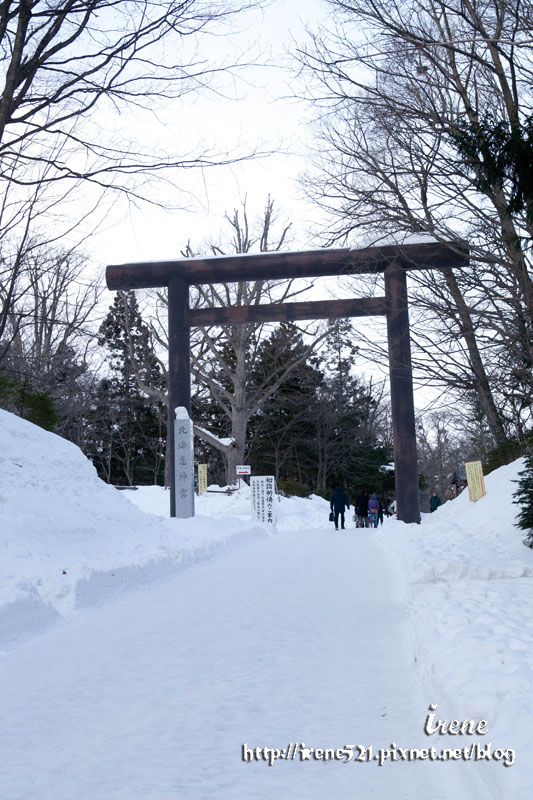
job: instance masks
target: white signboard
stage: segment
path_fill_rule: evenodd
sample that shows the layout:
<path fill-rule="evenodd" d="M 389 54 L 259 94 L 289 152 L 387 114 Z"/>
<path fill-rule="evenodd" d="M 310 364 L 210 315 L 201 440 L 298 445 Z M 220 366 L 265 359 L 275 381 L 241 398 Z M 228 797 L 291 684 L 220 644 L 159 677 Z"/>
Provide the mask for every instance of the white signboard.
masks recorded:
<path fill-rule="evenodd" d="M 189 518 L 194 516 L 194 466 L 193 443 L 193 425 L 186 408 L 182 407 L 175 408 L 174 433 L 175 477 L 175 506 L 177 518 Z"/>
<path fill-rule="evenodd" d="M 237 465 L 236 468 L 236 474 L 239 475 L 251 475 L 251 466 L 247 465 Z"/>
<path fill-rule="evenodd" d="M 252 516 L 257 518 L 260 522 L 275 525 L 276 521 L 275 514 L 275 480 L 274 476 L 255 476 L 250 478 L 251 493 L 252 499 Z"/>

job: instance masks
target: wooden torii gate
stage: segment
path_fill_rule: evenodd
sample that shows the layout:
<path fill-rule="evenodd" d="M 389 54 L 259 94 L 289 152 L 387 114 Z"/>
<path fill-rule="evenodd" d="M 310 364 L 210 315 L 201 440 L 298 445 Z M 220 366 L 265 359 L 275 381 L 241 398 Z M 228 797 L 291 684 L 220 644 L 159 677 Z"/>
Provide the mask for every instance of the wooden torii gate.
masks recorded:
<path fill-rule="evenodd" d="M 190 327 L 361 316 L 386 315 L 387 325 L 397 508 L 397 518 L 407 523 L 420 522 L 417 458 L 406 275 L 408 270 L 462 267 L 468 265 L 468 246 L 464 243 L 425 243 L 379 246 L 361 249 L 337 248 L 295 252 L 273 252 L 126 264 L 109 266 L 105 272 L 109 290 L 125 290 L 160 287 L 168 287 L 169 363 L 168 374 L 170 462 L 171 466 L 171 495 L 170 516 L 176 516 L 174 433 L 174 409 L 184 406 L 190 415 L 191 397 L 190 362 Z M 384 273 L 385 297 L 379 297 L 216 308 L 189 309 L 189 286 L 210 283 L 288 279 Z"/>

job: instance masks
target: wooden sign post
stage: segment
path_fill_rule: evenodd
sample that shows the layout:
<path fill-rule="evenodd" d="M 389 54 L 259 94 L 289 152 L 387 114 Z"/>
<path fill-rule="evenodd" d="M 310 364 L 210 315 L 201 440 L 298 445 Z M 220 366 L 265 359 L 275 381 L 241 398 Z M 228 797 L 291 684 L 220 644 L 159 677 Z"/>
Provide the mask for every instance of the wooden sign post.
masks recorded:
<path fill-rule="evenodd" d="M 176 516 L 175 495 L 174 408 L 185 407 L 190 415 L 190 327 L 360 316 L 386 315 L 387 322 L 396 486 L 397 518 L 407 523 L 420 521 L 415 427 L 406 276 L 408 270 L 441 269 L 468 266 L 468 246 L 463 242 L 450 243 L 425 242 L 413 244 L 380 246 L 359 249 L 337 248 L 287 253 L 274 252 L 159 262 L 135 263 L 106 267 L 107 286 L 111 291 L 168 286 L 169 343 L 169 408 L 171 463 L 171 516 Z M 357 298 L 353 299 L 198 309 L 189 309 L 189 286 L 210 283 L 288 279 L 338 275 L 379 274 L 385 275 L 385 297 Z"/>

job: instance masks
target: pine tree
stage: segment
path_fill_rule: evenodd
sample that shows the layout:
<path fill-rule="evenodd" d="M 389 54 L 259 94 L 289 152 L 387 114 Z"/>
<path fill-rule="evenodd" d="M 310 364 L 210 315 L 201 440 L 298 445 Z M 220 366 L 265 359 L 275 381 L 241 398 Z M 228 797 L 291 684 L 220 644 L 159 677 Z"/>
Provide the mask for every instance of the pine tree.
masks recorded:
<path fill-rule="evenodd" d="M 55 410 L 53 398 L 47 392 L 39 392 L 35 390 L 25 382 L 21 382 L 16 385 L 15 400 L 14 405 L 16 413 L 21 417 L 49 431 L 54 431 L 58 421 L 58 417 Z"/>
<path fill-rule="evenodd" d="M 150 332 L 142 318 L 134 292 L 118 292 L 111 308 L 100 328 L 99 342 L 110 354 L 109 367 L 110 375 L 100 383 L 91 417 L 92 429 L 91 457 L 102 477 L 115 484 L 160 483 L 164 482 L 164 457 L 166 437 L 166 410 L 162 404 L 150 399 L 140 391 L 136 378 L 137 371 L 145 383 L 162 388 L 164 380 L 152 346 Z"/>
<path fill-rule="evenodd" d="M 364 487 L 383 494 L 387 476 L 378 469 L 391 460 L 390 446 L 380 441 L 376 425 L 378 406 L 372 386 L 367 384 L 353 373 L 358 350 L 353 344 L 353 329 L 350 320 L 340 319 L 328 322 L 329 330 L 322 356 L 325 376 L 317 396 L 313 413 L 316 431 L 315 440 L 317 444 L 317 488 L 324 490 L 342 481 L 352 487 Z"/>
<path fill-rule="evenodd" d="M 357 349 L 354 345 L 351 326 L 348 320 L 337 320 L 328 324 L 329 334 L 320 355 L 307 355 L 287 379 L 249 421 L 249 459 L 255 471 L 276 475 L 280 486 L 292 493 L 320 490 L 326 491 L 341 479 L 353 486 L 372 487 L 381 494 L 388 488 L 385 484 L 390 475 L 379 472 L 380 466 L 390 461 L 389 448 L 380 442 L 376 426 L 376 412 L 378 405 L 373 388 L 351 373 Z M 250 391 L 276 366 L 305 352 L 305 343 L 296 325 L 284 323 L 262 342 L 250 376 Z"/>
<path fill-rule="evenodd" d="M 533 448 L 525 457 L 525 462 L 524 469 L 519 473 L 518 488 L 513 494 L 514 501 L 521 507 L 516 524 L 517 527 L 528 532 L 525 541 L 523 542 L 533 547 Z"/>
<path fill-rule="evenodd" d="M 255 469 L 264 474 L 274 474 L 281 483 L 290 481 L 291 485 L 306 484 L 310 491 L 314 486 L 314 428 L 308 412 L 313 405 L 317 389 L 322 381 L 322 373 L 318 366 L 318 358 L 308 353 L 302 334 L 294 324 L 282 323 L 272 331 L 271 335 L 260 344 L 255 362 L 250 374 L 250 389 L 261 385 L 270 374 L 284 364 L 301 356 L 302 360 L 250 420 L 248 429 L 249 445 L 249 458 Z M 305 494 L 305 485 L 300 488 Z"/>

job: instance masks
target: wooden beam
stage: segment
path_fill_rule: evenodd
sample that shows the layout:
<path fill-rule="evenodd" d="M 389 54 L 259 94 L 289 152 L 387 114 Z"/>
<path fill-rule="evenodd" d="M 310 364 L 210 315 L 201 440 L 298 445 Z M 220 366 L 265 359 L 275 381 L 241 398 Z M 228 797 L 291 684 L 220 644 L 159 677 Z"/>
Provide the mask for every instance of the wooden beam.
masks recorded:
<path fill-rule="evenodd" d="M 274 252 L 220 256 L 208 258 L 135 263 L 108 266 L 106 272 L 107 285 L 110 290 L 135 289 L 167 286 L 172 277 L 179 277 L 191 285 L 245 281 L 294 279 L 347 274 L 370 274 L 384 272 L 389 264 L 394 263 L 410 270 L 461 267 L 468 266 L 468 246 L 461 242 L 455 244 L 421 243 L 355 249 L 351 248 L 335 248 L 295 252 Z"/>
<path fill-rule="evenodd" d="M 345 317 L 385 315 L 386 311 L 384 297 L 348 299 L 329 301 L 294 302 L 295 303 L 191 309 L 189 313 L 189 322 L 191 326 L 230 325 L 235 324 L 292 321 L 310 319 L 321 319 Z"/>

